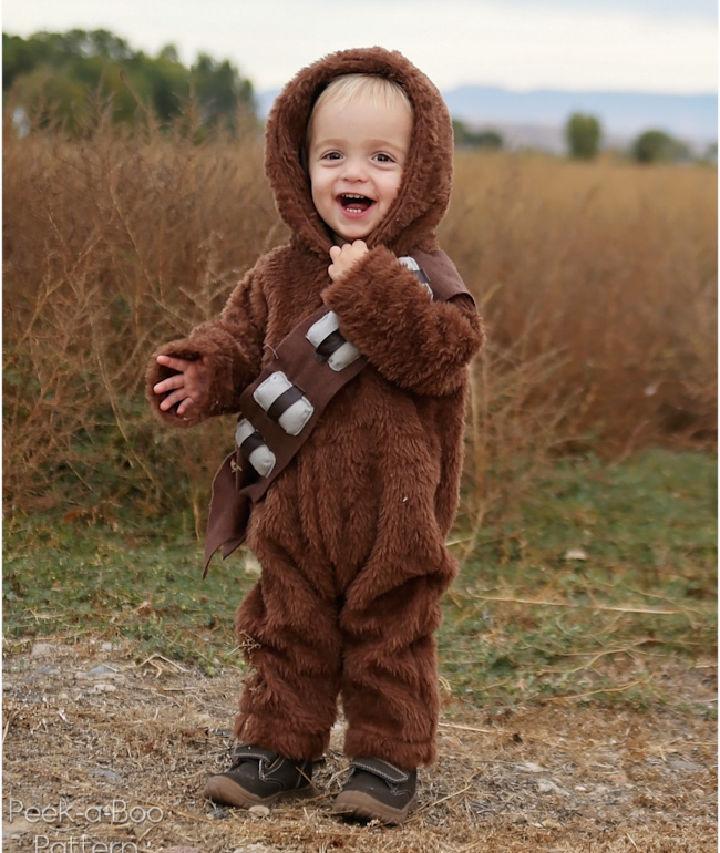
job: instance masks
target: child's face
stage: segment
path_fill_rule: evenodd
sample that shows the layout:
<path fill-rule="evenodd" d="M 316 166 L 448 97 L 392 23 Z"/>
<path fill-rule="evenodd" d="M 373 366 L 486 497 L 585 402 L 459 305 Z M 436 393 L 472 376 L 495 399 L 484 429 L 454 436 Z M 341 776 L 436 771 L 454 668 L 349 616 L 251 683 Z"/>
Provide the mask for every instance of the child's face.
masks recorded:
<path fill-rule="evenodd" d="M 360 96 L 349 103 L 340 105 L 329 102 L 322 103 L 314 112 L 308 149 L 308 160 L 313 202 L 320 216 L 337 236 L 349 242 L 366 237 L 383 219 L 399 189 L 409 146 L 412 127 L 412 112 L 406 104 L 395 106 L 375 105 L 365 96 Z M 372 200 L 371 204 L 364 200 L 351 201 L 343 196 L 348 193 L 360 194 Z"/>

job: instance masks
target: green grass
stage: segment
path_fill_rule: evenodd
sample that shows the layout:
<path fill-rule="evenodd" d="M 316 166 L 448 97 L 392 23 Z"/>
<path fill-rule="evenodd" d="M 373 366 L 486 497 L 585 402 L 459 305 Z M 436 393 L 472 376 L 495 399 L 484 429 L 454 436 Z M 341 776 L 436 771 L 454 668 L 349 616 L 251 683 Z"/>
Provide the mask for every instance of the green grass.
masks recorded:
<path fill-rule="evenodd" d="M 716 458 L 707 454 L 653 449 L 608 466 L 593 457 L 557 462 L 509 522 L 487 525 L 444 603 L 444 621 L 438 637 L 442 675 L 454 694 L 474 704 L 511 703 L 581 696 L 588 701 L 629 702 L 638 705 L 669 701 L 658 674 L 669 663 L 688 665 L 713 652 L 716 627 Z M 121 517 L 107 525 L 85 522 L 82 516 L 14 516 L 5 523 L 4 609 L 6 645 L 11 652 L 16 639 L 53 634 L 135 637 L 138 655 L 158 653 L 198 666 L 210 675 L 225 665 L 240 665 L 232 628 L 234 608 L 255 581 L 235 555 L 223 563 L 217 556 L 203 582 L 201 550 L 188 515 L 149 521 Z M 568 552 L 583 549 L 585 560 L 568 558 Z"/>
<path fill-rule="evenodd" d="M 666 664 L 690 666 L 699 656 L 714 654 L 716 630 L 716 526 L 717 459 L 706 454 L 655 449 L 642 452 L 621 463 L 605 464 L 593 457 L 559 462 L 536 487 L 533 495 L 501 529 L 487 527 L 480 537 L 472 559 L 466 563 L 447 600 L 440 648 L 443 670 L 451 685 L 475 702 L 510 701 L 574 695 L 640 704 L 667 700 L 656 676 Z M 571 552 L 584 553 L 585 559 L 574 559 Z"/>

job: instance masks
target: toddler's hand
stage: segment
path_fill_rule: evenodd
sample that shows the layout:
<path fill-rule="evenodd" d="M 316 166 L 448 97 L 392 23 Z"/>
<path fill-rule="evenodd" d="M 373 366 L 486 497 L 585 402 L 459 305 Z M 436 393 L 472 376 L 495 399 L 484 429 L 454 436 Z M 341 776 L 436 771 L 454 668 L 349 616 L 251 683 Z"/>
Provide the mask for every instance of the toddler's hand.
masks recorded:
<path fill-rule="evenodd" d="M 352 265 L 360 258 L 369 252 L 367 245 L 361 240 L 357 239 L 351 244 L 346 244 L 342 246 L 332 246 L 329 251 L 333 263 L 328 268 L 328 272 L 332 281 L 336 281 L 346 274 Z"/>
<path fill-rule="evenodd" d="M 160 409 L 166 411 L 178 402 L 177 415 L 182 416 L 193 404 L 202 406 L 207 403 L 208 389 L 209 385 L 207 368 L 201 360 L 188 360 L 161 355 L 156 357 L 156 361 L 164 366 L 180 371 L 177 375 L 172 376 L 155 384 L 152 390 L 157 394 L 164 394 L 171 391 L 160 404 Z"/>

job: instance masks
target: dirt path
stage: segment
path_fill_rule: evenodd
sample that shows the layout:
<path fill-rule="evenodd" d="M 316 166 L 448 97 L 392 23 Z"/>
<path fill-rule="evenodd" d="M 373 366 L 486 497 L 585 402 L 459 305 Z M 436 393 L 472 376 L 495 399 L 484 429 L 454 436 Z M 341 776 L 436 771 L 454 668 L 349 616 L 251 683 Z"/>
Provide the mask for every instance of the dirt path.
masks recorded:
<path fill-rule="evenodd" d="M 438 765 L 421 773 L 420 807 L 404 828 L 388 829 L 341 824 L 329 814 L 330 795 L 339 789 L 347 762 L 341 754 L 341 723 L 334 728 L 326 766 L 317 775 L 318 797 L 299 807 L 278 806 L 268 815 L 216 808 L 200 798 L 204 777 L 224 764 L 241 671 L 230 670 L 212 680 L 160 657 L 141 662 L 134 647 L 84 638 L 75 644 L 58 639 L 10 643 L 4 660 L 4 729 L 3 849 L 83 853 L 159 850 L 260 853 L 276 851 L 412 851 L 416 853 L 504 851 L 707 851 L 716 850 L 716 725 L 710 714 L 716 695 L 714 662 L 673 665 L 665 673 L 678 699 L 678 707 L 640 712 L 625 709 L 569 706 L 554 701 L 540 707 L 484 713 L 450 697 L 440 727 Z"/>

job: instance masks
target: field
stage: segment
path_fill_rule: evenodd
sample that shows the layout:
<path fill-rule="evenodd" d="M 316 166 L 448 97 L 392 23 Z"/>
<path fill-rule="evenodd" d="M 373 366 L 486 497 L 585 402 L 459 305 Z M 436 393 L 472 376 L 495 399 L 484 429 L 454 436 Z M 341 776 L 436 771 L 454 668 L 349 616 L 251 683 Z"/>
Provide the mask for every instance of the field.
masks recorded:
<path fill-rule="evenodd" d="M 218 313 L 233 285 L 258 256 L 287 237 L 262 174 L 262 149 L 255 140 L 233 141 L 217 137 L 195 145 L 186 132 L 168 136 L 151 127 L 121 132 L 101 120 L 87 138 L 69 141 L 48 132 L 15 139 L 5 123 L 4 200 L 9 211 L 4 236 L 4 412 L 5 502 L 13 512 L 91 503 L 100 516 L 131 505 L 144 516 L 192 505 L 199 533 L 203 523 L 210 478 L 233 431 L 229 417 L 187 434 L 157 430 L 142 396 L 146 360 L 158 343 L 186 334 L 191 326 Z M 608 459 L 651 445 L 714 448 L 716 425 L 716 172 L 707 166 L 641 168 L 620 162 L 578 164 L 540 155 L 460 154 L 457 159 L 454 196 L 439 236 L 475 296 L 487 324 L 488 346 L 474 364 L 467 470 L 471 513 L 490 512 L 513 503 L 548 458 L 589 449 Z"/>
<path fill-rule="evenodd" d="M 262 150 L 255 138 L 194 140 L 186 127 L 165 135 L 152 125 L 121 133 L 101 118 L 81 140 L 41 131 L 19 141 L 4 124 L 4 642 L 5 827 L 6 849 L 31 849 L 38 827 L 21 814 L 7 822 L 10 798 L 38 807 L 68 797 L 79 810 L 119 797 L 164 816 L 138 826 L 81 820 L 44 827 L 56 839 L 78 836 L 138 843 L 138 849 L 282 851 L 701 851 L 715 849 L 716 615 L 716 171 L 706 166 L 643 168 L 612 159 L 582 165 L 540 155 L 458 153 L 454 197 L 440 237 L 475 296 L 487 326 L 488 345 L 473 365 L 461 506 L 449 543 L 462 572 L 446 597 L 438 640 L 443 707 L 437 768 L 423 772 L 418 812 L 402 830 L 342 826 L 329 816 L 329 794 L 338 790 L 344 769 L 338 720 L 325 766 L 318 769 L 318 797 L 302 809 L 282 807 L 268 816 L 214 809 L 200 797 L 203 775 L 223 764 L 244 667 L 232 633 L 233 609 L 258 577 L 252 555 L 216 563 L 203 583 L 200 548 L 211 475 L 233 438 L 230 416 L 179 435 L 161 431 L 143 399 L 142 375 L 151 349 L 219 311 L 233 284 L 258 255 L 286 238 L 262 176 Z"/>
<path fill-rule="evenodd" d="M 182 844 L 197 850 L 388 851 L 701 851 L 715 849 L 717 680 L 715 654 L 715 460 L 703 453 L 651 450 L 616 464 L 590 460 L 559 463 L 543 479 L 541 494 L 522 503 L 513 525 L 483 532 L 446 601 L 439 641 L 443 703 L 437 767 L 421 774 L 420 810 L 402 830 L 340 828 L 329 813 L 330 795 L 338 790 L 347 765 L 340 750 L 342 718 L 334 730 L 326 765 L 318 771 L 318 797 L 303 808 L 281 807 L 265 818 L 213 808 L 200 797 L 204 776 L 225 763 L 235 708 L 244 671 L 232 633 L 233 608 L 258 577 L 255 564 L 234 559 L 213 567 L 205 583 L 190 512 L 153 527 L 132 518 L 118 518 L 112 528 L 95 523 L 91 513 L 10 521 L 6 528 L 5 593 L 5 784 L 10 796 L 32 805 L 51 804 L 65 795 L 77 811 L 121 797 L 139 808 L 162 810 L 162 821 L 100 827 L 82 819 L 61 829 L 94 838 L 144 842 L 152 850 Z M 18 850 L 29 849 L 37 826 L 18 817 L 4 829 Z"/>

